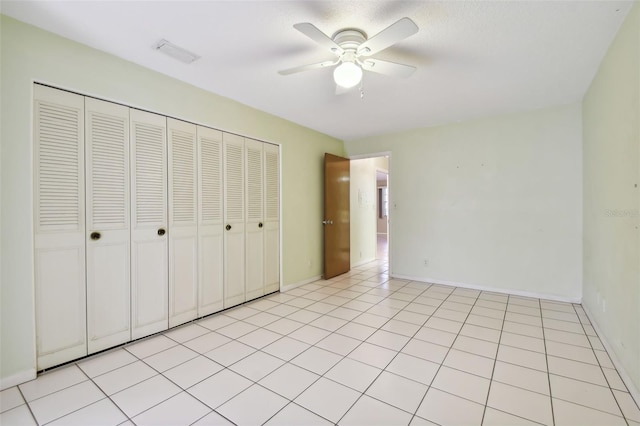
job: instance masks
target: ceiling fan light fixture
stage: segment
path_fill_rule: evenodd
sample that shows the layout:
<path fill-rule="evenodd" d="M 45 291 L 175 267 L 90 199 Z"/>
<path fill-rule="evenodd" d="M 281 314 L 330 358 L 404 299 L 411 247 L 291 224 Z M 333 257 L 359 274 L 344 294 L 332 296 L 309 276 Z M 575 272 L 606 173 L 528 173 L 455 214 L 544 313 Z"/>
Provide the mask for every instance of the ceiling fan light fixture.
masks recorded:
<path fill-rule="evenodd" d="M 336 67 L 333 74 L 335 83 L 340 86 L 344 88 L 350 88 L 356 86 L 360 82 L 362 78 L 363 72 L 362 68 L 353 62 L 344 62 L 337 67 Z"/>

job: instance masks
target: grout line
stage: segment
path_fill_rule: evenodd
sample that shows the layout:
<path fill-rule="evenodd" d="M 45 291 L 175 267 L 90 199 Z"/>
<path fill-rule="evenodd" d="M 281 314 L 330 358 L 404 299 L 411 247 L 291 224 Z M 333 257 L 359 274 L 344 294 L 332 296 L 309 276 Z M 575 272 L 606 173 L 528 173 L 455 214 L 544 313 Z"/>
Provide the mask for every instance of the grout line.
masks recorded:
<path fill-rule="evenodd" d="M 553 404 L 553 392 L 551 384 L 551 375 L 549 371 L 549 366 L 548 357 L 549 355 L 547 351 L 547 341 L 545 337 L 544 319 L 542 316 L 542 302 L 538 298 L 538 302 L 540 306 L 542 326 L 542 331 L 543 341 L 545 352 L 545 360 L 547 371 L 547 375 L 549 390 L 549 401 L 551 412 L 552 420 L 552 424 L 556 424 L 555 417 L 555 412 Z"/>
<path fill-rule="evenodd" d="M 489 388 L 488 388 L 482 415 L 481 424 L 484 423 L 484 420 L 488 406 L 488 402 L 491 391 L 491 387 L 494 381 L 494 377 L 496 365 L 498 361 L 498 353 L 500 349 L 502 334 L 504 330 L 504 324 L 506 320 L 507 309 L 505 309 L 502 320 L 502 325 L 498 339 L 495 356 L 495 358 L 493 362 L 493 366 L 490 379 L 489 380 Z M 509 298 L 507 294 L 507 302 L 506 304 L 508 309 L 509 302 L 508 304 Z"/>

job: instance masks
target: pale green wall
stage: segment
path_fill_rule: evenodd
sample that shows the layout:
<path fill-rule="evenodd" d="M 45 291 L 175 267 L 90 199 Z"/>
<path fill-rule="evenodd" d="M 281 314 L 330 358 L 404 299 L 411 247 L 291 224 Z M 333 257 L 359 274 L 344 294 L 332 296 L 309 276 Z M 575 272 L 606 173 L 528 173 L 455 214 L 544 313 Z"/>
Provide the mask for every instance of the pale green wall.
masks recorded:
<path fill-rule="evenodd" d="M 349 156 L 390 151 L 390 253 L 392 274 L 421 280 L 458 284 L 579 301 L 581 296 L 582 270 L 582 229 L 581 104 L 563 106 L 375 137 L 346 142 L 345 147 Z"/>
<path fill-rule="evenodd" d="M 2 16 L 1 31 L 2 142 L 1 187 L 2 252 L 1 269 L 1 352 L 0 377 L 3 385 L 35 368 L 33 282 L 32 152 L 31 131 L 32 83 L 37 81 L 191 121 L 254 138 L 281 144 L 282 170 L 283 285 L 292 284 L 322 274 L 322 159 L 325 152 L 343 155 L 343 145 L 341 141 L 197 88 L 115 57 Z"/>
<path fill-rule="evenodd" d="M 356 266 L 371 261 L 375 259 L 377 246 L 376 233 L 377 206 L 376 199 L 377 195 L 376 180 L 376 159 L 372 158 L 352 160 L 350 166 L 350 222 L 351 266 Z"/>
<path fill-rule="evenodd" d="M 640 147 L 640 6 L 636 4 L 630 12 L 609 49 L 583 101 L 584 168 L 584 282 L 583 295 L 584 305 L 595 318 L 597 324 L 635 385 L 636 389 L 640 388 Z"/>

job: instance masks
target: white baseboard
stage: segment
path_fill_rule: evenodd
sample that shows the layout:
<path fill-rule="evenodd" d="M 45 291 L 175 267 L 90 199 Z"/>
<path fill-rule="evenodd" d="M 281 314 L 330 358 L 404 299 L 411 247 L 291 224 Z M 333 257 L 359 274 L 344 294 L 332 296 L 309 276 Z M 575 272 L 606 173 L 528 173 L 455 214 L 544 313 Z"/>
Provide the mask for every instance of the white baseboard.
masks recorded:
<path fill-rule="evenodd" d="M 368 259 L 362 260 L 359 262 L 351 265 L 351 268 L 355 268 L 365 264 L 368 263 L 375 261 L 377 259 L 374 257 Z"/>
<path fill-rule="evenodd" d="M 281 286 L 280 288 L 280 292 L 285 292 L 291 290 L 295 288 L 303 285 L 308 284 L 321 279 L 323 275 L 317 275 L 319 276 L 312 277 L 308 279 L 294 283 L 289 284 Z"/>
<path fill-rule="evenodd" d="M 640 405 L 640 392 L 633 382 L 614 352 L 613 347 L 606 338 L 604 334 L 598 325 L 590 311 L 583 304 L 583 308 L 592 325 L 606 350 L 621 378 L 627 387 L 631 395 L 639 407 Z"/>
<path fill-rule="evenodd" d="M 26 370 L 7 377 L 0 378 L 0 391 L 26 382 L 34 379 L 38 376 L 35 368 Z"/>
<path fill-rule="evenodd" d="M 518 296 L 550 300 L 569 303 L 581 304 L 581 299 L 572 298 L 549 294 L 508 289 L 491 287 L 464 283 L 453 282 L 444 280 L 435 279 L 431 279 L 423 277 L 415 277 L 395 274 L 391 273 L 391 278 L 396 278 L 427 283 L 451 286 L 459 287 L 469 289 L 499 293 Z"/>

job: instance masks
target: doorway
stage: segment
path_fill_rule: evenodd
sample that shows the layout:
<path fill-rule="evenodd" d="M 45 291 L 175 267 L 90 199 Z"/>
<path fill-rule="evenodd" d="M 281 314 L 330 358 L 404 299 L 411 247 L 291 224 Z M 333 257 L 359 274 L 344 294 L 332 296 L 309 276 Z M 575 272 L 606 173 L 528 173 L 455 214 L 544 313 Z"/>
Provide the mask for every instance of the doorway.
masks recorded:
<path fill-rule="evenodd" d="M 388 260 L 388 214 L 389 210 L 388 175 L 388 170 L 380 169 L 376 169 L 376 184 L 377 188 L 376 207 L 377 217 L 376 230 L 377 242 L 376 259 L 386 261 Z"/>

